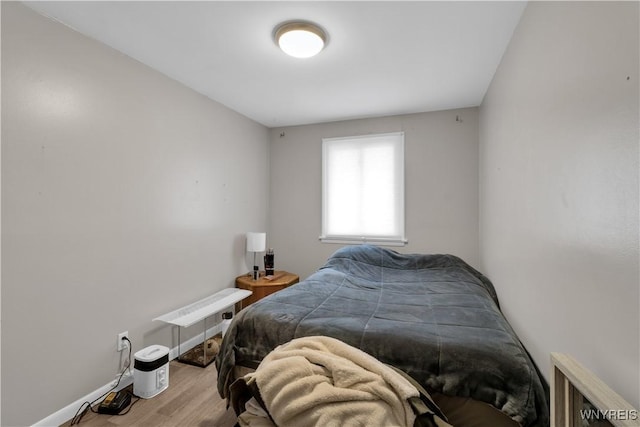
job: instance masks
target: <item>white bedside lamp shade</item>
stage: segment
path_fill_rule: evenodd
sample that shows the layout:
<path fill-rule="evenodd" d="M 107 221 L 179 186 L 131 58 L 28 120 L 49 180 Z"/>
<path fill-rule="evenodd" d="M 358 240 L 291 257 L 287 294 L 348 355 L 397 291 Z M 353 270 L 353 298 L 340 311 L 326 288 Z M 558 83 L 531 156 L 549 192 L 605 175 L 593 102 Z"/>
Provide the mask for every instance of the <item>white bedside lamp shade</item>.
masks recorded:
<path fill-rule="evenodd" d="M 266 233 L 260 232 L 248 232 L 246 236 L 247 240 L 247 252 L 262 252 L 266 250 Z"/>

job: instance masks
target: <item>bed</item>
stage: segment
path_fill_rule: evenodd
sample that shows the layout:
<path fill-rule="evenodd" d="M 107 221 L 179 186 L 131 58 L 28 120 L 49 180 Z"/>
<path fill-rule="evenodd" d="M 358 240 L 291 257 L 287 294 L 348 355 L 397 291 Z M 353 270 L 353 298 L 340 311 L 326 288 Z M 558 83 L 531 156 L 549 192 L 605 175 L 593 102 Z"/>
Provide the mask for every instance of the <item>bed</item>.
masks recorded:
<path fill-rule="evenodd" d="M 279 345 L 300 337 L 321 335 L 335 338 L 366 352 L 383 362 L 404 371 L 431 392 L 439 395 L 482 402 L 494 407 L 523 427 L 547 427 L 549 423 L 548 387 L 522 344 L 500 311 L 498 299 L 493 286 L 487 278 L 459 258 L 451 255 L 408 255 L 370 245 L 346 246 L 332 255 L 323 267 L 300 283 L 262 299 L 241 311 L 235 318 L 224 338 L 216 362 L 218 373 L 218 392 L 226 398 L 237 367 L 255 368 L 266 355 Z"/>

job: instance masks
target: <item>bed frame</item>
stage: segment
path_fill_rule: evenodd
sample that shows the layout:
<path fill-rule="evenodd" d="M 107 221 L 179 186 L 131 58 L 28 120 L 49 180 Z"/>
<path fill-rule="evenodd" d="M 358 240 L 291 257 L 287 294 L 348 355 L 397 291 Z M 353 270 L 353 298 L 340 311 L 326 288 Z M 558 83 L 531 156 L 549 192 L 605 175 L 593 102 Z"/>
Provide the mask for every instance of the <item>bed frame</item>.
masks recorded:
<path fill-rule="evenodd" d="M 583 420 L 585 412 L 595 415 L 591 410 L 596 411 L 597 417 L 601 420 L 594 425 L 600 426 L 633 427 L 640 427 L 640 412 L 609 387 L 600 379 L 569 355 L 558 353 L 551 353 L 551 427 L 583 427 L 587 425 Z"/>

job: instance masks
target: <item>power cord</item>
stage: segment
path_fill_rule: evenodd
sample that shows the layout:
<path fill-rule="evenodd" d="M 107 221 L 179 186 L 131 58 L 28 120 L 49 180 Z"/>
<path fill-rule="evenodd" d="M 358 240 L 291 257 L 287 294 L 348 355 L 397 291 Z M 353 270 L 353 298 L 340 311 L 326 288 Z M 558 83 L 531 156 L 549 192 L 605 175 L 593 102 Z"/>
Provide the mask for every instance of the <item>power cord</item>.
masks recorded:
<path fill-rule="evenodd" d="M 131 367 L 131 361 L 132 343 L 126 336 L 121 339 L 127 341 L 129 350 L 128 355 L 127 362 L 119 376 L 116 383 L 112 388 L 96 399 L 91 402 L 84 402 L 77 411 L 71 421 L 71 425 L 79 424 L 84 415 L 90 410 L 95 413 L 100 413 L 93 408 L 94 404 L 102 399 L 117 388 L 126 372 Z M 130 404 L 126 411 L 114 415 L 126 415 L 130 410 L 134 404 L 138 402 L 140 399 L 139 397 Z M 133 398 L 133 394 L 128 391 L 124 391 L 130 394 Z"/>

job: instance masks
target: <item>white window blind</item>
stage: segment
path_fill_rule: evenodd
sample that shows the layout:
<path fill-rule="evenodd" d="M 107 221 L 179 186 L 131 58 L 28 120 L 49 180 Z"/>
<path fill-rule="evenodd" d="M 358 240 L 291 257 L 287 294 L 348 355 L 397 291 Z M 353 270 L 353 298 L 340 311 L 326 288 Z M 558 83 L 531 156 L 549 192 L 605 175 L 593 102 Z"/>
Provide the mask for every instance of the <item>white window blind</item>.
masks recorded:
<path fill-rule="evenodd" d="M 322 234 L 319 238 L 324 242 L 364 242 L 393 245 L 403 245 L 406 241 L 404 232 L 404 132 L 340 138 L 323 138 L 323 167 Z"/>

